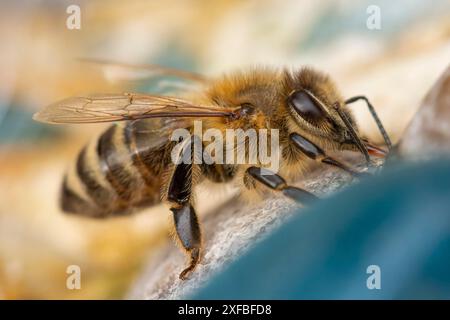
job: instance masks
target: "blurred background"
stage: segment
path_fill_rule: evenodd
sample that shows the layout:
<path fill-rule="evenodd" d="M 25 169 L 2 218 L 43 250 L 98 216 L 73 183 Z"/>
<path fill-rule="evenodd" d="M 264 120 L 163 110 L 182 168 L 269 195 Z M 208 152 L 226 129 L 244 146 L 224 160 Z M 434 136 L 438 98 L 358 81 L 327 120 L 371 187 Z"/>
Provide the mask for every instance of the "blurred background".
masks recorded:
<path fill-rule="evenodd" d="M 87 299 L 121 298 L 139 272 L 143 262 L 161 242 L 168 240 L 168 209 L 162 205 L 129 217 L 96 221 L 63 215 L 57 207 L 58 190 L 64 171 L 90 137 L 104 129 L 103 125 L 63 126 L 49 126 L 32 121 L 32 114 L 49 103 L 73 95 L 92 92 L 161 91 L 165 88 L 145 79 L 126 81 L 112 70 L 84 62 L 80 58 L 106 59 L 128 63 L 151 63 L 203 73 L 211 76 L 253 65 L 269 65 L 295 67 L 310 65 L 327 72 L 335 79 L 344 96 L 364 94 L 372 101 L 393 139 L 398 140 L 428 89 L 449 64 L 450 50 L 450 3 L 445 0 L 424 1 L 418 0 L 387 1 L 381 0 L 304 1 L 300 0 L 272 1 L 267 0 L 253 1 L 224 0 L 208 1 L 118 1 L 1 1 L 0 25 L 0 299 L 38 298 Z M 355 107 L 355 114 L 362 131 L 375 141 L 381 141 L 364 107 Z M 80 265 L 82 272 L 82 290 L 67 290 L 66 285 L 68 265 Z M 81 30 L 66 28 L 67 8 L 75 4 L 81 8 Z M 380 29 L 369 29 L 366 23 L 373 11 L 366 11 L 372 5 L 380 9 Z"/>

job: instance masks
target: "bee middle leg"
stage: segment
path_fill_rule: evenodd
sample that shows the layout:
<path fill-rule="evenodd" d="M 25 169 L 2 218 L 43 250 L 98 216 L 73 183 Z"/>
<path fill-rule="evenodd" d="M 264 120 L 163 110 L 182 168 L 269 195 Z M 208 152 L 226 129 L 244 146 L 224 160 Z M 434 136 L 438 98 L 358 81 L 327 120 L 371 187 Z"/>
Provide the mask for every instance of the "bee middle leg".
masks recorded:
<path fill-rule="evenodd" d="M 315 195 L 303 189 L 296 187 L 288 185 L 284 178 L 277 174 L 269 170 L 263 168 L 252 166 L 247 169 L 245 173 L 253 177 L 257 181 L 273 190 L 279 191 L 288 197 L 300 203 L 304 204 L 308 204 L 318 199 Z"/>

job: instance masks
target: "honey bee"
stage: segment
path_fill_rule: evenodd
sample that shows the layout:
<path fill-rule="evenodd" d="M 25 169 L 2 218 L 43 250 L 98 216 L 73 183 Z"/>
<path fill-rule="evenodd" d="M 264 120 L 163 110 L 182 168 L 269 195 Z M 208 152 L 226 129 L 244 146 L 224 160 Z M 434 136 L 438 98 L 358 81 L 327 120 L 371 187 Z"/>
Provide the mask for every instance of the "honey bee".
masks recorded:
<path fill-rule="evenodd" d="M 227 74 L 213 79 L 187 72 L 175 72 L 176 76 L 198 83 L 200 90 L 186 93 L 179 97 L 132 93 L 75 97 L 58 102 L 35 114 L 34 120 L 50 123 L 86 123 L 115 122 L 94 141 L 81 150 L 76 161 L 63 180 L 59 205 L 66 212 L 98 218 L 125 214 L 163 202 L 168 203 L 173 214 L 176 237 L 189 258 L 189 264 L 180 274 L 180 279 L 186 279 L 200 261 L 202 254 L 202 234 L 192 194 L 193 188 L 205 179 L 219 183 L 235 182 L 247 197 L 262 196 L 269 192 L 281 194 L 303 204 L 315 200 L 316 196 L 305 190 L 291 185 L 292 179 L 308 170 L 308 163 L 317 162 L 338 167 L 357 177 L 368 173 L 356 170 L 329 155 L 331 151 L 349 150 L 362 153 L 369 164 L 371 155 L 384 157 L 388 152 L 360 137 L 358 127 L 348 105 L 358 100 L 365 100 L 389 148 L 392 144 L 370 102 L 362 96 L 344 100 L 329 76 L 319 71 L 306 67 L 293 70 L 261 67 Z M 184 128 L 192 132 L 192 122 L 197 119 L 202 119 L 204 128 L 213 128 L 223 132 L 228 129 L 277 129 L 279 133 L 280 168 L 279 172 L 261 171 L 261 164 L 185 163 L 172 163 L 171 152 L 177 142 L 169 138 L 175 129 Z M 174 70 L 157 67 L 160 73 L 174 74 Z"/>

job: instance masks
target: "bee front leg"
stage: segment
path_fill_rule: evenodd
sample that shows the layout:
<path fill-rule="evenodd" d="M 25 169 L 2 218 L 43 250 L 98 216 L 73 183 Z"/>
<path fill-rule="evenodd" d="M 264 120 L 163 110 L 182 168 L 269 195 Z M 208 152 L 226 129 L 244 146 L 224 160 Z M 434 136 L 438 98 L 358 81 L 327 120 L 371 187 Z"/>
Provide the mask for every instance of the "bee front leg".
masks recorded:
<path fill-rule="evenodd" d="M 304 204 L 308 204 L 318 199 L 315 195 L 307 191 L 300 188 L 288 185 L 284 178 L 277 174 L 269 170 L 262 168 L 252 166 L 247 169 L 246 173 L 252 177 L 257 181 L 270 188 L 270 189 L 282 192 L 284 195 L 300 203 Z"/>
<path fill-rule="evenodd" d="M 183 248 L 187 251 L 190 256 L 190 261 L 189 266 L 180 273 L 179 278 L 183 280 L 187 279 L 188 275 L 193 271 L 200 260 L 201 254 L 201 232 L 199 222 L 194 208 L 192 205 L 191 193 L 192 189 L 192 178 L 193 164 L 179 163 L 174 169 L 168 190 L 167 197 L 168 201 L 172 204 L 170 209 L 173 213 L 176 234 Z"/>
<path fill-rule="evenodd" d="M 361 172 L 353 170 L 343 163 L 325 154 L 325 152 L 319 147 L 304 137 L 296 133 L 292 133 L 290 136 L 290 140 L 296 148 L 308 157 L 314 160 L 333 166 L 337 167 L 347 172 L 353 176 L 360 178 L 366 176 L 370 176 L 370 174 L 365 172 Z"/>

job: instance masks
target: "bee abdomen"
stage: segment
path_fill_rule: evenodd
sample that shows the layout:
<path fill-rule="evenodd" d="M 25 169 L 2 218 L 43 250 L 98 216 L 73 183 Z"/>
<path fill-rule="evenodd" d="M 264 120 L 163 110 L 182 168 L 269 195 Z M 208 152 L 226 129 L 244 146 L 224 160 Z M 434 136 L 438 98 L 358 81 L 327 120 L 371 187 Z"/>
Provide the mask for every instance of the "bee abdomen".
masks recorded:
<path fill-rule="evenodd" d="M 170 164 L 170 152 L 172 145 L 166 136 L 164 136 L 164 132 L 153 131 L 149 129 L 149 124 L 145 121 L 135 121 L 128 123 L 124 129 L 124 142 L 128 149 L 131 156 L 131 161 L 135 169 L 145 185 L 146 198 L 151 202 L 153 197 L 159 196 L 162 182 L 162 176 L 164 172 Z"/>
<path fill-rule="evenodd" d="M 95 216 L 99 214 L 98 209 L 93 203 L 87 200 L 80 196 L 76 190 L 74 190 L 68 181 L 67 174 L 64 178 L 61 191 L 60 200 L 60 206 L 63 211 L 71 213 L 77 213 L 90 216 Z"/>
<path fill-rule="evenodd" d="M 63 210 L 89 216 L 100 217 L 126 214 L 132 212 L 134 208 L 151 206 L 160 202 L 161 173 L 166 165 L 164 144 L 159 148 L 149 147 L 149 141 L 145 138 L 151 138 L 148 133 L 143 135 L 138 132 L 131 131 L 131 136 L 124 126 L 113 125 L 104 132 L 94 144 L 89 145 L 82 150 L 78 156 L 73 174 L 64 179 L 61 195 L 61 206 Z"/>
<path fill-rule="evenodd" d="M 98 173 L 96 174 L 95 168 L 88 158 L 88 148 L 84 147 L 80 153 L 77 159 L 76 166 L 76 173 L 78 178 L 82 184 L 85 191 L 97 207 L 101 208 L 105 208 L 109 207 L 112 199 L 113 193 L 103 184 L 98 181 Z"/>
<path fill-rule="evenodd" d="M 117 204 L 118 197 L 113 188 L 109 185 L 100 168 L 100 163 L 98 158 L 94 157 L 95 154 L 89 146 L 82 149 L 78 156 L 74 169 L 65 176 L 62 186 L 60 200 L 60 206 L 64 211 L 92 217 L 102 217 L 110 215 L 118 211 Z"/>
<path fill-rule="evenodd" d="M 136 191 L 134 180 L 130 173 L 125 168 L 123 162 L 128 156 L 123 154 L 122 157 L 115 144 L 114 137 L 117 132 L 117 126 L 113 125 L 107 131 L 102 134 L 97 144 L 97 154 L 100 167 L 102 172 L 117 196 L 118 196 L 119 200 L 125 203 L 131 202 L 132 195 L 133 191 Z M 117 141 L 116 143 L 122 143 Z"/>

